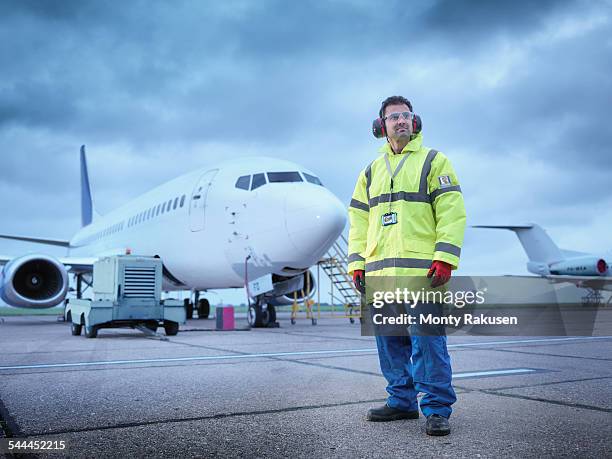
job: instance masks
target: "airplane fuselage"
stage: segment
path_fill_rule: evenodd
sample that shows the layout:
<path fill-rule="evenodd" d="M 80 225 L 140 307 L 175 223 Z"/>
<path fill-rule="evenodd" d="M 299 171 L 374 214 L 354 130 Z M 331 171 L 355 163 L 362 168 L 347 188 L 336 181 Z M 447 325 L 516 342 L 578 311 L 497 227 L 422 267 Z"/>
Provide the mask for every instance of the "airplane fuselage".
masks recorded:
<path fill-rule="evenodd" d="M 164 184 L 96 220 L 79 231 L 70 241 L 69 257 L 97 257 L 130 252 L 134 254 L 161 257 L 165 267 L 164 290 L 242 287 L 246 276 L 252 279 L 268 274 L 292 275 L 316 263 L 340 234 L 346 222 L 344 205 L 322 185 L 307 181 L 306 176 L 314 177 L 302 167 L 290 162 L 266 158 L 250 158 L 227 162 L 216 167 L 199 169 Z M 237 186 L 238 178 L 249 176 L 247 188 Z M 264 184 L 254 187 L 256 174 L 260 181 L 263 173 Z"/>

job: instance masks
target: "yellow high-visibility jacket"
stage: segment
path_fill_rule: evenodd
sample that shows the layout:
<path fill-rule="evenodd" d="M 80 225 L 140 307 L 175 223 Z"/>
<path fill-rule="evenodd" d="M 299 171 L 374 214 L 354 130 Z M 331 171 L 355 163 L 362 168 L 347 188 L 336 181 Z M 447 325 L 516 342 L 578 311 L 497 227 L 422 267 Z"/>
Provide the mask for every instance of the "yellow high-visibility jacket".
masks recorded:
<path fill-rule="evenodd" d="M 356 270 L 365 270 L 367 275 L 399 276 L 404 275 L 423 275 L 430 267 L 433 260 L 441 260 L 457 268 L 464 236 L 466 214 L 463 198 L 457 177 L 451 163 L 445 155 L 422 145 L 422 134 L 418 133 L 399 154 L 394 154 L 388 142 L 379 150 L 382 154 L 360 173 L 349 208 L 350 229 L 348 251 L 349 261 L 348 268 L 349 274 Z M 391 177 L 386 167 L 385 154 L 389 159 L 392 173 L 403 157 L 409 155 L 393 181 L 393 194 L 390 193 Z M 382 215 L 391 212 L 396 212 L 397 224 L 382 226 Z"/>

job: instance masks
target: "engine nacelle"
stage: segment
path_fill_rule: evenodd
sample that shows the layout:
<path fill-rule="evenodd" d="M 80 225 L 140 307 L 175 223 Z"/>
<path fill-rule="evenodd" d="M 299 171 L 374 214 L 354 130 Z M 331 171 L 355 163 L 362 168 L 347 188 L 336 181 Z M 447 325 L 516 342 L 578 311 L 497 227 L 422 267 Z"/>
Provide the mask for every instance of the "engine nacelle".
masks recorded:
<path fill-rule="evenodd" d="M 592 276 L 606 276 L 609 270 L 609 265 L 604 259 L 596 257 L 584 257 L 580 258 L 575 258 L 551 264 L 549 268 L 551 274 L 556 275 Z"/>
<path fill-rule="evenodd" d="M 52 256 L 39 254 L 30 254 L 12 260 L 4 266 L 0 274 L 0 298 L 11 306 L 38 309 L 49 308 L 57 305 L 65 299 L 68 291 L 68 274 L 65 266 Z"/>
<path fill-rule="evenodd" d="M 272 275 L 272 280 L 274 287 L 274 291 L 265 295 L 265 300 L 267 303 L 275 306 L 288 305 L 293 303 L 295 298 L 299 302 L 312 298 L 316 290 L 316 282 L 310 270 L 307 270 L 302 273 L 295 276 L 283 276 L 275 274 Z"/>

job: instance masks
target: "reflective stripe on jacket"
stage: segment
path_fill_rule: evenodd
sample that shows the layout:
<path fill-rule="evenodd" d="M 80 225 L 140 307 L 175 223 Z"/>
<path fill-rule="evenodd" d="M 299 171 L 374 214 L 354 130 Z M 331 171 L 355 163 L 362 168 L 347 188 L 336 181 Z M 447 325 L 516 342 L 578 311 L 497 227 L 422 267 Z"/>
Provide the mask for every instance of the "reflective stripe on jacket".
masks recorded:
<path fill-rule="evenodd" d="M 419 275 L 430 267 L 432 260 L 443 260 L 457 269 L 465 230 L 466 216 L 463 198 L 457 177 L 448 158 L 444 154 L 422 146 L 422 134 L 420 133 L 409 142 L 400 154 L 394 154 L 388 142 L 379 150 L 382 154 L 360 173 L 349 208 L 350 229 L 349 234 L 349 273 L 364 268 L 369 275 Z M 405 155 L 409 155 L 393 181 L 393 192 L 390 193 L 391 178 L 385 162 L 385 154 L 389 159 L 392 172 Z M 397 213 L 397 224 L 382 226 L 382 216 L 390 212 Z"/>

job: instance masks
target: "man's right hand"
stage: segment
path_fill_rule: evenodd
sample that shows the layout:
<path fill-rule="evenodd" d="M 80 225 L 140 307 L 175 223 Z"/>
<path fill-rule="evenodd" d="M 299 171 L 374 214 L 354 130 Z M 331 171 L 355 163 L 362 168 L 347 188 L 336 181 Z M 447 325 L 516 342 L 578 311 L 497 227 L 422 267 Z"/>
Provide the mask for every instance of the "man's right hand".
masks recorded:
<path fill-rule="evenodd" d="M 360 294 L 365 294 L 365 271 L 363 270 L 355 270 L 353 273 L 353 279 L 354 285 L 358 292 L 362 293 Z"/>

